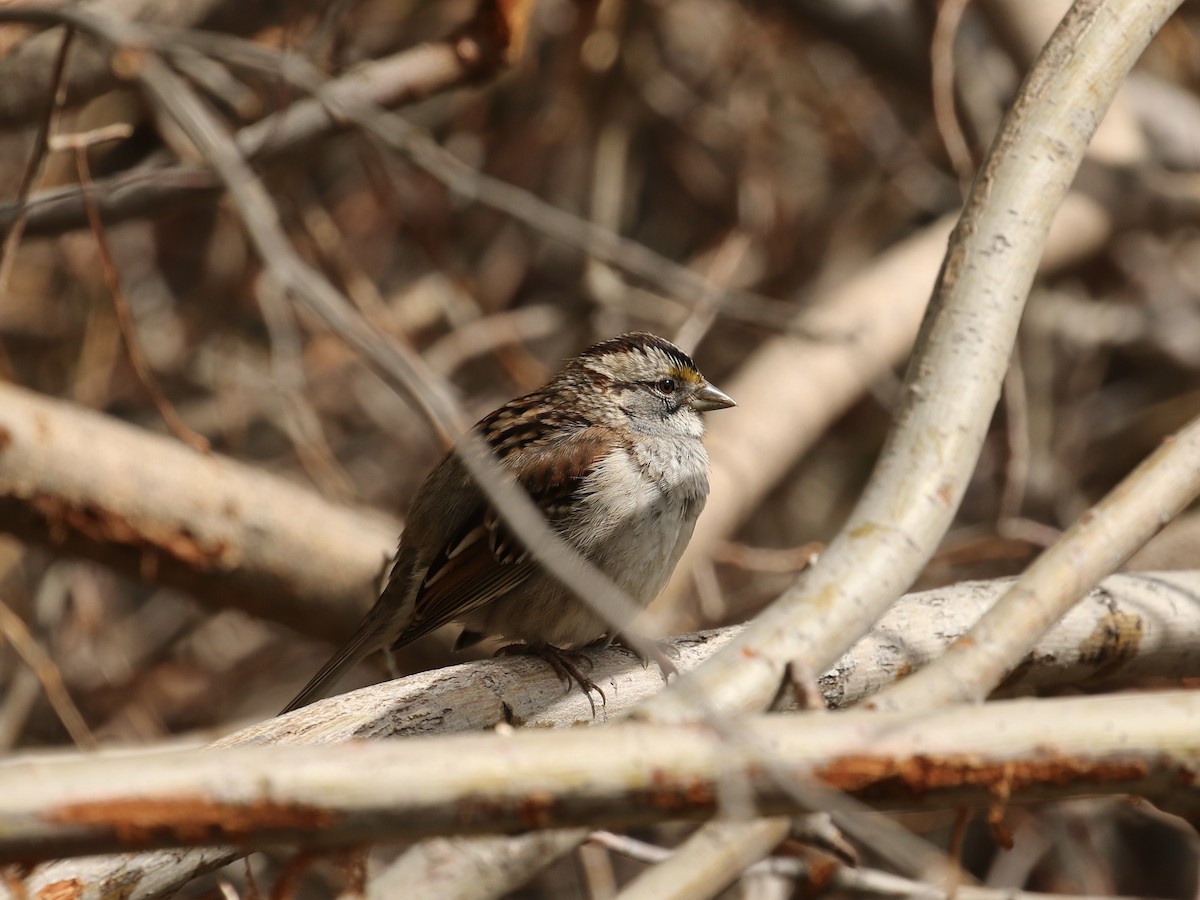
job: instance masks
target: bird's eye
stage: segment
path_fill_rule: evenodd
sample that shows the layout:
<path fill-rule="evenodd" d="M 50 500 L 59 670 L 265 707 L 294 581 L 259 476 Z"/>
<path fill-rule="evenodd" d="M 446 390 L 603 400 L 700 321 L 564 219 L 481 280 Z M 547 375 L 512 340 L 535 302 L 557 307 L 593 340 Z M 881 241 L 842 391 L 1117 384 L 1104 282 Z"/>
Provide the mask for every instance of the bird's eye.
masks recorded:
<path fill-rule="evenodd" d="M 677 383 L 675 379 L 671 378 L 664 378 L 657 383 L 657 387 L 660 392 L 664 394 L 670 394 L 674 393 L 677 387 Z"/>

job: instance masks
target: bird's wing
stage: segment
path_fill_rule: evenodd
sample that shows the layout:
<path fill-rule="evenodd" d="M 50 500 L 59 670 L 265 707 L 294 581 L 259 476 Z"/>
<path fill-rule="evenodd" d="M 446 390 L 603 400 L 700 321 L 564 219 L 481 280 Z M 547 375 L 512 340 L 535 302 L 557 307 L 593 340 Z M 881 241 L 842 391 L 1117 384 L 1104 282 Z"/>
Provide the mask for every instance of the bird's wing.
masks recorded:
<path fill-rule="evenodd" d="M 537 571 L 537 564 L 494 508 L 485 502 L 476 507 L 433 557 L 416 593 L 413 617 L 393 645 L 394 650 L 510 592 Z M 583 482 L 612 446 L 593 429 L 582 429 L 555 442 L 554 447 L 533 447 L 508 457 L 514 467 L 514 480 L 524 487 L 552 525 L 561 522 L 579 500 Z"/>

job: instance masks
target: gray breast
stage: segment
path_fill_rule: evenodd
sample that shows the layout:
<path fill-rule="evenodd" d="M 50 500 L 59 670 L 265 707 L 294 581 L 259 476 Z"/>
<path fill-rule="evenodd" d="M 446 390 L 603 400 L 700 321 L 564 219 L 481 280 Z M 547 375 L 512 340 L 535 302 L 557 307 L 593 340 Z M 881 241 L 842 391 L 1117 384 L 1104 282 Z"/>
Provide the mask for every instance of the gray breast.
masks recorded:
<path fill-rule="evenodd" d="M 631 450 L 618 450 L 605 458 L 589 478 L 587 494 L 576 521 L 571 523 L 570 539 L 638 603 L 646 606 L 665 586 L 691 534 L 708 492 L 708 459 L 700 440 L 642 440 Z"/>

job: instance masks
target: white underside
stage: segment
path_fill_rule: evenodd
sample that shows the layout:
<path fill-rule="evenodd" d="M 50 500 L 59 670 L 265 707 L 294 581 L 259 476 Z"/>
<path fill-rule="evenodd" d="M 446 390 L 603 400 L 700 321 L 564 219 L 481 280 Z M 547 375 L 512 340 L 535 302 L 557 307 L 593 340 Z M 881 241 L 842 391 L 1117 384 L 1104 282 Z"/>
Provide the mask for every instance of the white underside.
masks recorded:
<path fill-rule="evenodd" d="M 691 536 L 708 491 L 708 458 L 698 437 L 694 440 L 647 440 L 638 445 L 635 458 L 622 449 L 605 457 L 585 482 L 584 501 L 562 528 L 563 537 L 621 587 L 640 612 L 663 590 Z M 510 593 L 465 616 L 463 622 L 468 629 L 502 636 L 511 640 L 538 641 L 565 648 L 583 646 L 630 624 L 618 615 L 601 615 L 546 576 L 536 575 Z"/>

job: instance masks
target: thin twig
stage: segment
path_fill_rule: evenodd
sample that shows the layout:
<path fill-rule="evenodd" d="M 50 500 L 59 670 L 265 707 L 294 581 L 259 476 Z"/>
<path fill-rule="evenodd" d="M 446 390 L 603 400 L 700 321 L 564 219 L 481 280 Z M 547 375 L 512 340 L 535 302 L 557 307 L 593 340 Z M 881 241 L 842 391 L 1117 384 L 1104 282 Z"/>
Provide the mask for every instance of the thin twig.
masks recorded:
<path fill-rule="evenodd" d="M 697 298 L 686 320 L 680 325 L 675 334 L 675 343 L 687 352 L 692 353 L 712 326 L 721 311 L 721 291 L 735 275 L 753 244 L 752 236 L 746 231 L 738 228 L 724 238 L 713 252 L 705 278 L 715 287 L 707 290 Z"/>
<path fill-rule="evenodd" d="M 66 86 L 64 77 L 68 55 L 75 33 L 74 28 L 66 27 L 64 31 L 61 44 L 53 68 L 52 92 L 46 106 L 45 114 L 39 123 L 31 153 L 14 202 L 16 209 L 14 221 L 0 248 L 0 296 L 6 296 L 14 258 L 28 217 L 27 201 L 34 185 L 42 173 L 47 157 L 50 136 L 55 119 L 65 100 Z"/>
<path fill-rule="evenodd" d="M 98 745 L 85 720 L 67 691 L 59 669 L 50 656 L 34 638 L 25 624 L 4 602 L 0 600 L 0 632 L 30 669 L 36 674 L 52 707 L 75 744 L 82 749 L 95 750 Z"/>
<path fill-rule="evenodd" d="M 1020 513 L 1024 500 L 1029 475 L 1031 446 L 1027 388 L 1020 349 L 1021 341 L 1014 344 L 1009 369 L 1005 377 L 1002 396 L 1005 410 L 1005 431 L 1008 453 L 1004 474 L 1004 486 L 998 506 L 997 519 L 1002 522 L 1017 517 Z"/>
<path fill-rule="evenodd" d="M 940 0 L 930 49 L 931 63 L 933 108 L 936 125 L 952 165 L 956 171 L 963 194 L 967 194 L 975 169 L 975 165 L 957 114 L 954 82 L 955 78 L 954 43 L 963 14 L 970 0 Z"/>
<path fill-rule="evenodd" d="M 313 480 L 329 496 L 343 502 L 355 496 L 355 486 L 349 475 L 339 463 L 328 442 L 320 419 L 307 397 L 308 379 L 303 360 L 303 344 L 293 310 L 271 280 L 259 279 L 255 293 L 271 345 L 270 368 L 275 397 L 280 409 L 280 419 L 302 466 Z"/>
<path fill-rule="evenodd" d="M 470 360 L 488 353 L 498 353 L 505 347 L 524 345 L 559 332 L 568 320 L 560 307 L 550 304 L 539 304 L 521 307 L 478 318 L 458 326 L 425 349 L 424 356 L 431 368 L 447 377 Z"/>
<path fill-rule="evenodd" d="M 59 49 L 52 69 L 52 93 L 46 105 L 45 113 L 38 126 L 29 160 L 18 189 L 15 201 L 15 218 L 0 247 L 0 298 L 8 297 L 8 290 L 17 252 L 29 215 L 27 203 L 33 187 L 41 176 L 48 156 L 49 138 L 59 111 L 65 102 L 66 90 L 65 72 L 68 55 L 75 33 L 74 29 L 67 27 L 64 31 Z M 0 344 L 0 371 L 11 371 L 11 366 Z"/>
<path fill-rule="evenodd" d="M 59 139 L 55 145 L 72 149 L 90 225 L 96 242 L 102 275 L 111 296 L 128 357 L 136 374 L 168 428 L 179 440 L 202 453 L 210 453 L 211 445 L 207 439 L 190 428 L 181 418 L 161 387 L 142 351 L 130 308 L 123 291 L 99 211 L 91 192 L 91 175 L 87 156 L 89 147 L 100 141 L 112 140 L 116 137 L 127 137 L 128 133 L 118 134 L 110 130 L 73 136 L 74 140 Z"/>

